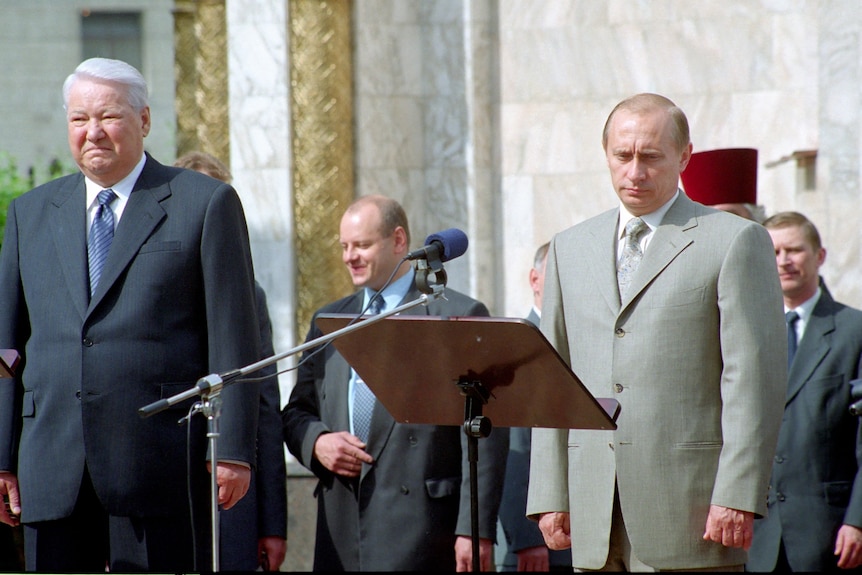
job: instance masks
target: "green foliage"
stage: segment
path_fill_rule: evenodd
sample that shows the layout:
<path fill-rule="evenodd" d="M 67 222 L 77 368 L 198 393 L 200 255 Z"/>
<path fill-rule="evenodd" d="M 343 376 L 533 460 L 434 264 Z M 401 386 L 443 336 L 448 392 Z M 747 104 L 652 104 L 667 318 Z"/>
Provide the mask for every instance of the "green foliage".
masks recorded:
<path fill-rule="evenodd" d="M 0 151 L 0 243 L 2 243 L 3 233 L 5 226 L 8 207 L 12 200 L 35 186 L 66 174 L 72 173 L 76 168 L 63 165 L 59 160 L 55 159 L 43 170 L 31 169 L 27 175 L 23 175 L 19 170 L 16 160 L 7 153 Z"/>

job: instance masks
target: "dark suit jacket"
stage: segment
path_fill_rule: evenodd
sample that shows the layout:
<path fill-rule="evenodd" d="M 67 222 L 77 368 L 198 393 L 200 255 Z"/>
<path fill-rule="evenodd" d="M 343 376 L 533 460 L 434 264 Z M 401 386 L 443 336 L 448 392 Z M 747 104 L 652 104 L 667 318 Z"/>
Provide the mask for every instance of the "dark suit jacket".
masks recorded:
<path fill-rule="evenodd" d="M 220 513 L 220 533 L 221 569 L 228 571 L 254 571 L 258 566 L 258 542 L 260 538 L 270 536 L 286 538 L 287 520 L 286 470 L 282 437 L 280 412 L 281 408 L 276 364 L 259 369 L 252 377 L 268 377 L 260 386 L 260 398 L 256 468 L 252 473 L 252 480 L 247 494 L 231 509 Z M 255 281 L 258 320 L 260 329 L 262 360 L 275 355 L 272 339 L 272 328 L 268 311 L 265 290 Z"/>
<path fill-rule="evenodd" d="M 505 478 L 499 516 L 506 540 L 506 552 L 503 562 L 504 570 L 517 570 L 518 562 L 517 552 L 524 549 L 546 545 L 536 521 L 526 518 L 526 505 L 528 488 L 532 430 L 528 428 L 510 428 L 510 442 L 505 474 Z M 550 565 L 572 567 L 571 555 L 568 550 L 554 551 L 550 550 L 549 555 Z M 539 326 L 539 316 L 532 310 L 526 319 L 535 325 Z"/>
<path fill-rule="evenodd" d="M 859 418 L 851 415 L 848 410 L 851 400 L 850 380 L 862 377 L 862 312 L 834 301 L 828 291 L 824 289 L 814 309 L 790 369 L 785 409 L 768 494 L 768 516 L 755 521 L 754 537 L 747 568 L 754 571 L 771 571 L 775 567 L 780 540 L 784 539 L 787 557 L 793 571 L 837 571 L 836 558 L 833 554 L 836 534 L 840 526 L 845 523 L 862 528 L 862 438 Z"/>
<path fill-rule="evenodd" d="M 252 266 L 245 220 L 239 199 L 232 187 L 193 171 L 163 166 L 149 156 L 118 225 L 96 294 L 88 298 L 84 179 L 80 173 L 55 180 L 18 197 L 10 206 L 0 261 L 0 347 L 20 350 L 25 362 L 17 380 L 0 380 L 0 469 L 17 471 L 22 499 L 22 520 L 27 523 L 67 517 L 72 511 L 86 465 L 99 498 L 110 514 L 126 516 L 173 516 L 187 512 L 186 427 L 176 424 L 190 406 L 191 400 L 143 420 L 137 409 L 191 388 L 199 378 L 252 363 L 259 358 L 259 335 L 254 303 Z M 258 386 L 244 383 L 224 388 L 218 452 L 220 459 L 254 462 Z M 205 480 L 206 420 L 198 415 L 192 419 L 193 474 Z"/>
<path fill-rule="evenodd" d="M 469 474 L 465 435 L 459 426 L 438 426 L 397 423 L 380 403 L 376 405 L 372 419 L 367 450 L 376 460 L 373 465 L 364 465 L 359 480 L 335 475 L 324 468 L 312 455 L 315 441 L 322 433 L 349 430 L 347 395 L 350 367 L 332 345 L 310 359 L 305 353 L 290 400 L 283 413 L 284 437 L 290 452 L 320 479 L 317 490 L 318 510 L 314 570 L 386 571 L 399 570 L 455 570 L 454 546 L 456 534 L 469 536 L 471 532 Z M 509 434 L 492 432 L 490 436 L 479 441 L 479 524 L 481 537 L 494 540 Z M 448 301 L 439 299 L 405 313 L 460 316 L 488 316 L 488 311 L 483 304 L 448 288 L 445 293 Z M 316 313 L 360 313 L 364 295 L 361 291 L 320 309 Z M 322 334 L 313 320 L 306 342 Z M 421 295 L 414 287 L 406 296 L 405 301 L 413 300 Z"/>

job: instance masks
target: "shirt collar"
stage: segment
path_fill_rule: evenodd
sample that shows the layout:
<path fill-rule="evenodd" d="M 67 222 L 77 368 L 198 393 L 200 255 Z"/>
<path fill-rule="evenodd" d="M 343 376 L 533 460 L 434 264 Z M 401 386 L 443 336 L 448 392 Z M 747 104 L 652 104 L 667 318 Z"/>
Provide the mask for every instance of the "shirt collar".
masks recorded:
<path fill-rule="evenodd" d="M 678 197 L 680 193 L 678 188 L 674 195 L 664 204 L 660 208 L 650 213 L 639 216 L 649 228 L 650 232 L 654 231 L 661 223 L 664 217 Z M 618 238 L 624 237 L 626 224 L 633 218 L 637 217 L 630 213 L 622 202 L 620 202 L 619 209 Z"/>
<path fill-rule="evenodd" d="M 414 281 L 415 270 L 411 266 L 409 270 L 383 290 L 382 293 L 384 304 L 380 311 L 396 307 L 402 302 L 413 285 Z M 363 308 L 367 307 L 370 300 L 376 292 L 369 288 L 364 288 Z"/>
<path fill-rule="evenodd" d="M 142 157 L 130 173 L 114 185 L 110 187 L 124 203 L 128 199 L 132 191 L 137 180 L 141 173 L 146 162 L 146 155 L 142 153 Z M 95 203 L 99 192 L 106 188 L 94 182 L 85 176 L 87 206 L 90 207 Z"/>
<path fill-rule="evenodd" d="M 803 323 L 808 321 L 813 313 L 813 310 L 819 300 L 823 290 L 818 286 L 817 290 L 813 296 L 795 308 L 789 308 L 785 306 L 785 313 L 792 311 L 796 312 Z"/>

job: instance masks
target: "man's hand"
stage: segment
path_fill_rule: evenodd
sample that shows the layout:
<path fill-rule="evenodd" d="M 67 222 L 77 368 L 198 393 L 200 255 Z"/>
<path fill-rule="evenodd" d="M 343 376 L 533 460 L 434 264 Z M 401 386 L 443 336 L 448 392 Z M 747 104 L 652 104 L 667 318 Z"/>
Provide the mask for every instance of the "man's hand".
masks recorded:
<path fill-rule="evenodd" d="M 356 477 L 360 474 L 362 463 L 373 463 L 373 458 L 364 450 L 367 445 L 357 437 L 345 431 L 326 433 L 319 436 L 315 442 L 313 450 L 314 457 L 328 470 L 339 475 L 350 477 Z"/>
<path fill-rule="evenodd" d="M 543 546 L 535 546 L 517 551 L 518 563 L 517 570 L 520 572 L 548 572 L 550 567 L 549 560 L 549 551 L 547 547 Z"/>
<path fill-rule="evenodd" d="M 226 462 L 218 462 L 216 472 L 216 482 L 219 488 L 218 493 L 218 502 L 225 511 L 232 507 L 247 493 L 250 483 L 251 471 L 248 467 L 238 464 Z M 211 473 L 211 466 L 209 460 L 207 463 L 207 468 Z"/>
<path fill-rule="evenodd" d="M 719 543 L 727 547 L 749 549 L 751 545 L 753 535 L 754 513 L 724 507 L 716 505 L 711 505 L 709 511 L 703 536 L 704 540 Z"/>
<path fill-rule="evenodd" d="M 569 513 L 559 512 L 541 514 L 539 520 L 539 527 L 542 534 L 549 549 L 556 550 L 567 549 L 571 547 L 570 518 Z"/>
<path fill-rule="evenodd" d="M 838 567 L 844 569 L 851 569 L 859 566 L 862 562 L 862 529 L 857 527 L 845 524 L 840 527 L 837 535 L 834 553 L 838 558 Z"/>
<path fill-rule="evenodd" d="M 0 522 L 13 526 L 17 526 L 19 522 L 19 517 L 21 512 L 20 499 L 17 478 L 12 472 L 0 471 L 0 499 L 3 503 L 0 507 Z"/>
<path fill-rule="evenodd" d="M 467 536 L 457 536 L 455 545 L 456 567 L 456 572 L 469 572 L 473 570 L 472 555 L 472 538 Z M 480 567 L 480 571 L 491 571 L 492 564 L 493 545 L 493 541 L 489 539 L 480 538 L 479 543 L 480 547 L 479 551 Z"/>
<path fill-rule="evenodd" d="M 285 558 L 287 545 L 285 540 L 280 537 L 274 536 L 261 537 L 258 541 L 258 553 L 259 563 L 263 568 L 264 571 L 278 571 Z"/>

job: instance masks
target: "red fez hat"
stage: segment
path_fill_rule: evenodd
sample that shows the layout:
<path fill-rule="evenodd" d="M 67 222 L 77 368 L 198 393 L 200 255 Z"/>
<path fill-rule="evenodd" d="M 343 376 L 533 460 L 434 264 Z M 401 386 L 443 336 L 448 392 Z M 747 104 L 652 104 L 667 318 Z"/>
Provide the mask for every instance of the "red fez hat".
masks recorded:
<path fill-rule="evenodd" d="M 726 203 L 757 203 L 757 150 L 749 148 L 737 148 L 733 149 L 720 149 L 694 153 L 685 169 L 680 175 L 686 195 L 691 199 L 706 205 L 712 205 Z"/>

